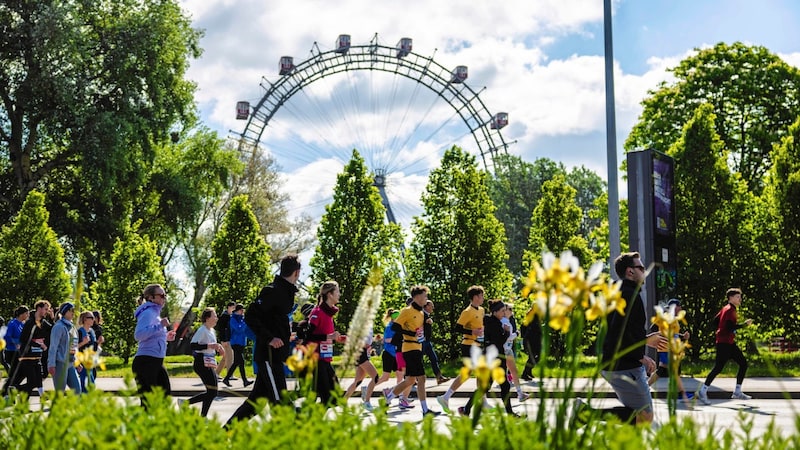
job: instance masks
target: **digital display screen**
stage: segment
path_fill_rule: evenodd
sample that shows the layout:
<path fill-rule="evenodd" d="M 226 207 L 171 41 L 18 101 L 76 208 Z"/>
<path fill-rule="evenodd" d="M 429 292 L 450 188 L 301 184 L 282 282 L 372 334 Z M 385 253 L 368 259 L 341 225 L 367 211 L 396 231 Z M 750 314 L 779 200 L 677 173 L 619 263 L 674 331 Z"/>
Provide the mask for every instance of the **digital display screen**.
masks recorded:
<path fill-rule="evenodd" d="M 675 231 L 675 217 L 673 199 L 673 186 L 674 174 L 672 161 L 667 159 L 661 159 L 656 156 L 653 160 L 653 180 L 654 214 L 654 231 L 659 234 L 664 235 L 672 235 Z"/>

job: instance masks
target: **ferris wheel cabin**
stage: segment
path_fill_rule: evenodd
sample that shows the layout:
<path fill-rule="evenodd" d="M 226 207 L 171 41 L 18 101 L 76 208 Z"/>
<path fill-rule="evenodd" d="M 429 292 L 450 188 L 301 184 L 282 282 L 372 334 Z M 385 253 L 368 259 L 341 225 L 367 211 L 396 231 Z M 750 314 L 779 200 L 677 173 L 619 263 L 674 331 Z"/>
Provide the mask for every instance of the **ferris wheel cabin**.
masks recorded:
<path fill-rule="evenodd" d="M 461 65 L 455 68 L 452 72 L 450 82 L 455 84 L 462 83 L 468 78 L 468 70 L 467 66 Z"/>
<path fill-rule="evenodd" d="M 335 52 L 343 54 L 347 53 L 351 45 L 351 36 L 348 34 L 342 34 L 338 36 L 336 43 L 336 47 Z"/>
<path fill-rule="evenodd" d="M 279 75 L 287 75 L 293 72 L 295 67 L 293 63 L 293 57 L 289 56 L 281 56 L 279 66 Z"/>
<path fill-rule="evenodd" d="M 501 129 L 507 125 L 508 125 L 508 113 L 501 112 L 494 115 L 491 122 L 490 127 L 492 129 Z"/>
<path fill-rule="evenodd" d="M 245 101 L 239 101 L 236 105 L 236 120 L 246 120 L 249 116 L 250 106 L 249 102 Z"/>
<path fill-rule="evenodd" d="M 396 48 L 397 50 L 396 54 L 397 58 L 402 58 L 406 56 L 411 52 L 412 48 L 412 38 L 401 38 L 398 42 Z"/>

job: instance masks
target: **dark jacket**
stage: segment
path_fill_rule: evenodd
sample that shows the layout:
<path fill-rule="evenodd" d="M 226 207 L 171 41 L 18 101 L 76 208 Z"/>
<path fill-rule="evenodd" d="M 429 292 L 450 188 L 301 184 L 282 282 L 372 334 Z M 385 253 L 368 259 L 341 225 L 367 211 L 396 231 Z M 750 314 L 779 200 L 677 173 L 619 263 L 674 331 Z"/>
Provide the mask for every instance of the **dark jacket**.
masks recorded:
<path fill-rule="evenodd" d="M 503 350 L 503 346 L 508 338 L 510 333 L 503 328 L 501 321 L 491 314 L 484 317 L 484 332 L 485 344 L 487 348 L 492 345 L 495 346 L 499 353 L 501 359 L 505 359 L 502 355 L 504 354 Z"/>
<path fill-rule="evenodd" d="M 603 346 L 602 361 L 606 363 L 616 359 L 615 365 L 609 366 L 604 370 L 618 371 L 634 369 L 642 366 L 641 359 L 645 356 L 646 324 L 647 320 L 643 301 L 640 295 L 640 288 L 636 282 L 625 279 L 622 283 L 621 290 L 621 295 L 626 301 L 626 315 L 620 315 L 616 310 L 608 315 L 608 331 Z M 635 345 L 633 349 L 625 354 L 626 349 Z"/>
<path fill-rule="evenodd" d="M 294 305 L 294 296 L 298 290 L 296 286 L 290 283 L 284 277 L 276 276 L 272 283 L 264 287 L 258 296 L 249 306 L 245 314 L 245 321 L 256 337 L 256 349 L 253 360 L 260 361 L 278 361 L 284 361 L 289 355 L 289 343 L 291 331 L 289 315 Z M 276 337 L 282 340 L 284 345 L 277 349 L 272 348 L 268 343 Z"/>
<path fill-rule="evenodd" d="M 231 339 L 231 331 L 230 326 L 231 314 L 227 312 L 227 308 L 223 313 L 219 315 L 217 324 L 215 328 L 219 342 L 229 342 Z"/>

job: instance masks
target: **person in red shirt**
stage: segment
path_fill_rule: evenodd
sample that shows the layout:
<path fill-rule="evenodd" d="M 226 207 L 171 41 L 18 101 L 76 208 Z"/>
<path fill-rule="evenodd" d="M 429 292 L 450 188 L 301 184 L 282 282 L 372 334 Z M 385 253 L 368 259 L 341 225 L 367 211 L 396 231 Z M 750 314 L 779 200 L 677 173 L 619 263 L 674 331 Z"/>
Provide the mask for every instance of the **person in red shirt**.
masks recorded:
<path fill-rule="evenodd" d="M 347 340 L 345 336 L 334 329 L 334 315 L 340 310 L 337 306 L 341 295 L 339 286 L 336 281 L 326 281 L 321 287 L 317 299 L 317 305 L 311 312 L 309 318 L 310 331 L 307 341 L 316 343 L 319 356 L 315 391 L 324 405 L 336 405 L 336 397 L 332 396 L 333 389 L 338 386 L 338 379 L 331 364 L 334 351 L 334 343 L 343 343 Z"/>
<path fill-rule="evenodd" d="M 710 401 L 707 396 L 707 390 L 715 378 L 723 369 L 728 360 L 733 360 L 739 367 L 737 374 L 736 386 L 731 398 L 741 400 L 748 400 L 752 397 L 742 392 L 742 385 L 748 365 L 743 353 L 734 342 L 736 329 L 752 324 L 752 319 L 748 319 L 742 323 L 737 323 L 737 309 L 741 303 L 743 295 L 741 289 L 731 287 L 726 293 L 728 304 L 722 308 L 715 318 L 718 323 L 716 333 L 716 353 L 715 364 L 698 393 L 698 398 L 704 405 L 710 405 Z"/>

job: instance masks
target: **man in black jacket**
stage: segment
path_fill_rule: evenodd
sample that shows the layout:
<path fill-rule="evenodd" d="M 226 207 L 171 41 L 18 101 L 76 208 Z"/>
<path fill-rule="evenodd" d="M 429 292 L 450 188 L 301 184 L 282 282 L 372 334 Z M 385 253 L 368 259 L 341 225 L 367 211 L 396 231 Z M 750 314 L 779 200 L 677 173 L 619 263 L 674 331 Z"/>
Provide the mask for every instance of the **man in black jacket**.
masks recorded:
<path fill-rule="evenodd" d="M 226 428 L 235 420 L 243 420 L 256 414 L 255 405 L 258 399 L 267 398 L 269 402 L 275 404 L 280 403 L 282 391 L 286 391 L 286 381 L 283 365 L 289 355 L 289 345 L 291 330 L 288 314 L 293 310 L 295 294 L 298 290 L 295 284 L 299 280 L 301 265 L 297 255 L 290 254 L 281 258 L 280 271 L 271 284 L 267 285 L 248 308 L 245 314 L 245 321 L 256 337 L 255 350 L 253 358 L 258 368 L 255 383 L 248 398 L 234 413 L 226 424 Z"/>
<path fill-rule="evenodd" d="M 645 354 L 645 347 L 666 347 L 667 339 L 658 332 L 647 334 L 647 317 L 640 290 L 645 281 L 647 273 L 638 252 L 630 252 L 619 255 L 615 260 L 615 271 L 622 281 L 621 295 L 626 301 L 626 315 L 620 315 L 616 310 L 608 315 L 608 330 L 603 345 L 602 361 L 605 369 L 601 373 L 614 390 L 623 406 L 603 410 L 603 413 L 613 414 L 624 422 L 649 423 L 653 420 L 652 399 L 647 381 L 648 375 L 654 371 L 656 367 L 654 360 Z M 575 410 L 584 409 L 579 400 Z"/>

